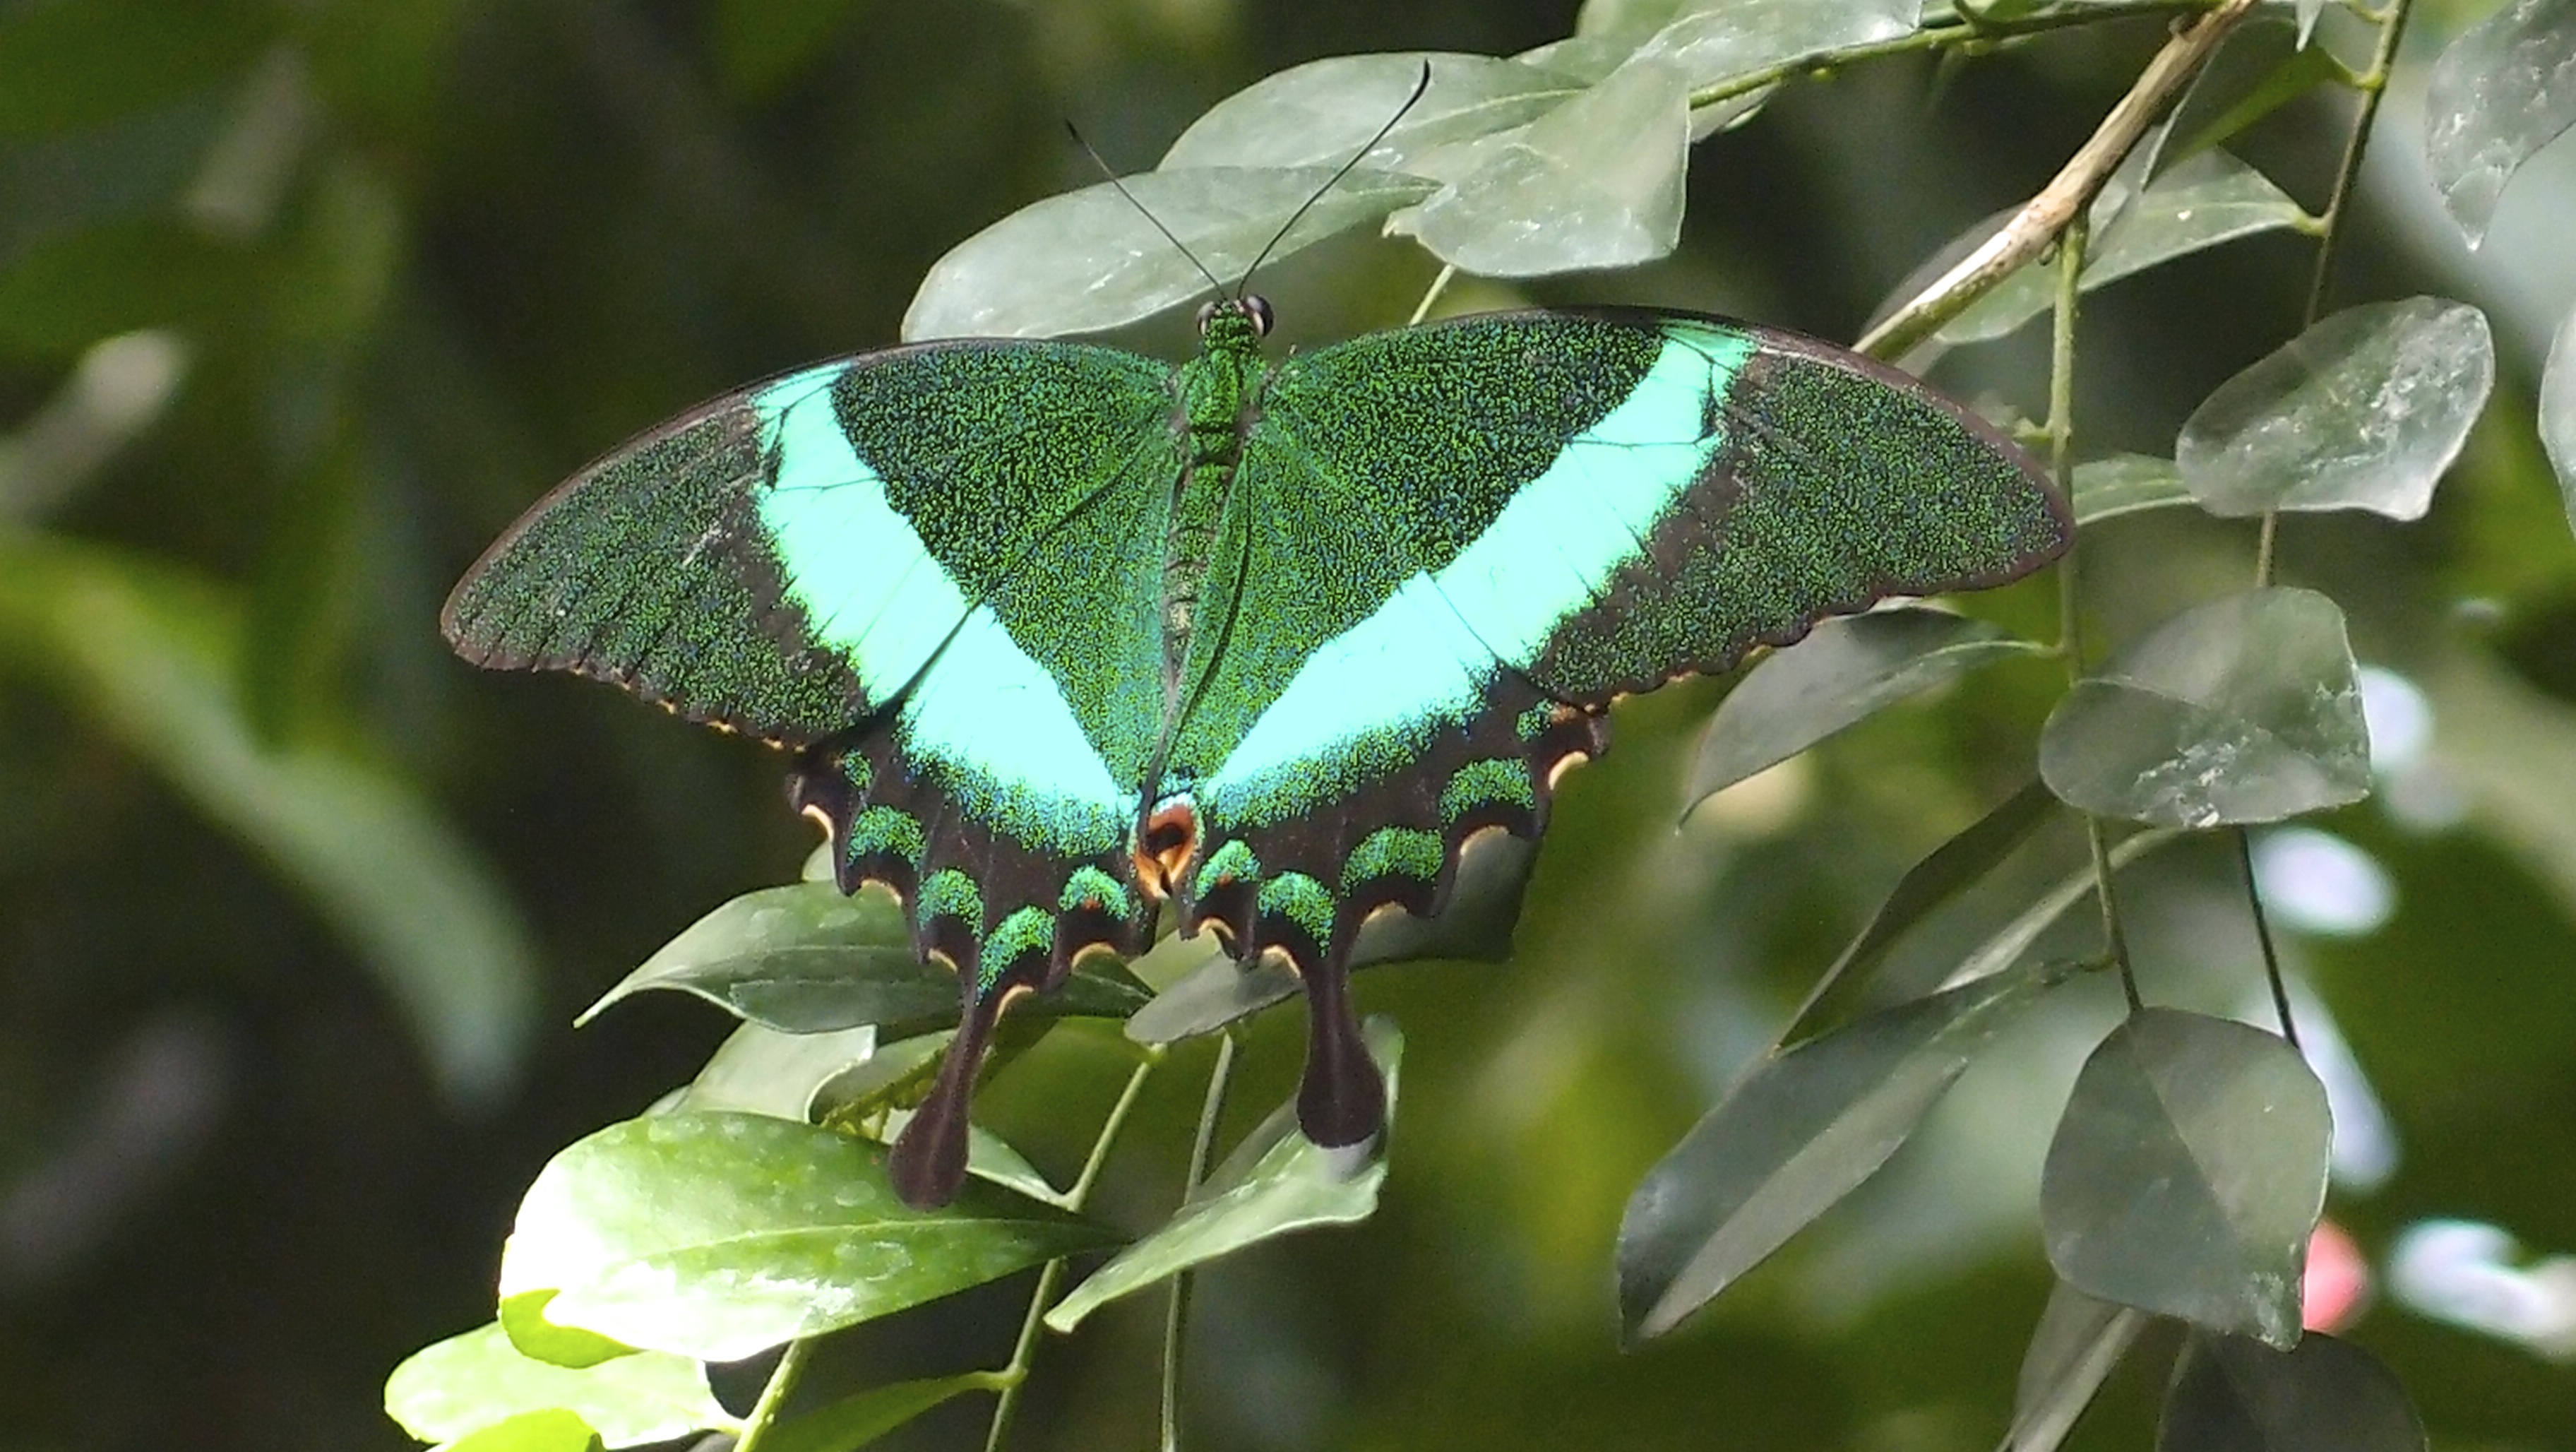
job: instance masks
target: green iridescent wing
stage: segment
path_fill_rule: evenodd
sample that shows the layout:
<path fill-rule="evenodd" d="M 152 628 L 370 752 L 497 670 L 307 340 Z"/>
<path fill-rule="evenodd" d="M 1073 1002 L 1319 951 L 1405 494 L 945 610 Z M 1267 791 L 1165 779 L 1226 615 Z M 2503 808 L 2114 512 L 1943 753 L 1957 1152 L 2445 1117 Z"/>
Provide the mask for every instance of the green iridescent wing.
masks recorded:
<path fill-rule="evenodd" d="M 1610 702 L 1685 674 L 1725 670 L 1756 645 L 1794 642 L 1818 619 L 1882 598 L 1992 585 L 2038 567 L 2072 538 L 2068 512 L 2033 462 L 1984 422 L 1899 372 L 1807 338 L 1693 315 L 1619 311 L 1499 315 L 1366 337 L 1290 360 L 1269 377 L 1228 504 L 1210 590 L 1231 627 L 1193 662 L 1193 694 L 1159 793 L 1195 801 L 1200 852 L 1184 893 L 1185 921 L 1217 923 L 1240 955 L 1279 949 L 1306 981 L 1312 1024 L 1301 1118 L 1319 1143 L 1351 1143 L 1376 1131 L 1383 1098 L 1347 1003 L 1343 967 L 1361 921 L 1389 903 L 1423 914 L 1443 906 L 1464 838 L 1488 827 L 1535 836 L 1562 766 L 1603 750 Z"/>

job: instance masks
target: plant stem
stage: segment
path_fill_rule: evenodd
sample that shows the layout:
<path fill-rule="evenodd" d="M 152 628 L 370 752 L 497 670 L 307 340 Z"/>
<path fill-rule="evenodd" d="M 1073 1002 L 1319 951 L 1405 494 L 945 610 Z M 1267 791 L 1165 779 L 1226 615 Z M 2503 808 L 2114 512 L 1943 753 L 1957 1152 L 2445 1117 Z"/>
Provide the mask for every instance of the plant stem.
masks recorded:
<path fill-rule="evenodd" d="M 2291 1005 L 2256 878 L 2250 847 L 2250 836 L 2244 827 L 2238 826 L 2233 831 L 2253 923 L 2262 953 L 2267 981 L 2285 1040 L 2294 1048 L 2300 1047 Z"/>
<path fill-rule="evenodd" d="M 1407 322 L 1406 326 L 1414 326 L 1422 322 L 1457 274 L 1457 267 L 1453 264 L 1445 264 L 1428 288 Z"/>
<path fill-rule="evenodd" d="M 1193 1278 L 1186 1268 L 1173 1276 L 1166 1309 L 1161 1385 L 1161 1452 L 1176 1452 L 1180 1444 L 1180 1406 L 1186 1325 Z M 1234 1035 L 1229 1031 L 1222 1033 L 1194 1137 L 1182 1201 L 1186 1206 L 1203 1182 L 1230 1085 L 1237 1045 Z"/>
<path fill-rule="evenodd" d="M 1041 1272 L 1007 1366 L 992 1374 L 1000 1388 L 985 1444 L 986 1452 L 997 1452 L 1004 1444 L 1028 1377 L 1045 1314 L 1064 1275 L 1065 1259 L 1048 1260 Z M 1077 1179 L 1065 1197 L 1066 1208 L 1079 1213 L 1085 1206 L 1109 1155 L 1147 1080 L 1162 1058 L 1162 1050 L 1154 1049 L 1139 1062 L 1111 1110 Z"/>
<path fill-rule="evenodd" d="M 814 1343 L 813 1338 L 798 1338 L 788 1342 L 762 1391 L 752 1412 L 735 1445 L 734 1452 L 755 1452 L 776 1422 L 779 1411 L 799 1380 Z"/>

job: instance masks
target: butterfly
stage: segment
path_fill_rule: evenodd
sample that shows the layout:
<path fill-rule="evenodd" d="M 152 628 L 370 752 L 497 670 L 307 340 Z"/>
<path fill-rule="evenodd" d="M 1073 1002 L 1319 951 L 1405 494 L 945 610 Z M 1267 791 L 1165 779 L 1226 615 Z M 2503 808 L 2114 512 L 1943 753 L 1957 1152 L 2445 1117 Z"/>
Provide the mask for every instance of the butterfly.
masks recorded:
<path fill-rule="evenodd" d="M 594 462 L 533 507 L 462 578 L 441 618 L 458 653 L 481 666 L 573 670 L 793 752 L 792 801 L 826 830 L 839 888 L 884 883 L 907 904 L 919 952 L 957 972 L 962 1017 L 935 1086 L 888 1159 L 896 1190 L 915 1207 L 945 1204 L 964 1176 L 969 1093 L 1000 1014 L 1020 995 L 1054 988 L 1084 952 L 1141 952 L 1168 904 L 1183 932 L 1213 931 L 1236 960 L 1284 959 L 1310 1001 L 1300 1127 L 1321 1146 L 1360 1144 L 1379 1132 L 1386 1100 L 1348 996 L 1348 958 L 1362 922 L 1389 908 L 1438 914 L 1468 838 L 1493 830 L 1536 838 L 1566 768 L 1603 752 L 1613 701 L 1799 638 L 1819 619 L 1887 598 L 1993 586 L 2037 569 L 2072 539 L 2069 509 L 2042 469 L 1992 425 L 1888 366 L 1799 334 L 1687 312 L 1621 309 L 1494 313 L 1393 330 L 1266 362 L 1269 305 L 1238 290 L 1201 308 L 1199 356 L 1180 366 L 1078 341 L 957 340 L 900 347 L 813 365 L 710 401 Z"/>

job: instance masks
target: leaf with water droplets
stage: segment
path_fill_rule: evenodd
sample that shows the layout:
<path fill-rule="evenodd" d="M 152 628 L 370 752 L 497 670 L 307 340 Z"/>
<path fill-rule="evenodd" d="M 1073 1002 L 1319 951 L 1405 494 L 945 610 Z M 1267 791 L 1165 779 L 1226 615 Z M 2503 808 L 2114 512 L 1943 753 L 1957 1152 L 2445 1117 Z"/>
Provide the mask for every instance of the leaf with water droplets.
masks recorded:
<path fill-rule="evenodd" d="M 2425 96 L 2425 155 L 2432 179 L 2471 246 L 2480 244 L 2507 182 L 2526 160 L 2576 123 L 2576 0 L 2514 0 L 2459 36 L 2435 63 Z"/>
<path fill-rule="evenodd" d="M 796 1337 L 816 1335 L 978 1285 L 1058 1256 L 1115 1243 L 1108 1230 L 979 1181 L 970 1181 L 953 1204 L 935 1212 L 915 1212 L 899 1202 L 886 1178 L 882 1148 L 821 1128 L 751 1114 L 673 1112 L 612 1125 L 572 1145 L 550 1161 L 526 1194 L 503 1257 L 499 1287 L 504 1298 L 552 1288 L 546 1317 L 636 1346 L 712 1360 L 737 1360 Z"/>
<path fill-rule="evenodd" d="M 2357 678 L 2339 607 L 2316 592 L 2275 586 L 2213 601 L 2176 616 L 2122 651 L 2063 697 L 2045 725 L 2040 744 L 2041 777 L 2062 800 L 2087 811 L 2165 826 L 2203 828 L 2228 823 L 2269 822 L 2358 800 L 2370 791 L 2368 744 Z"/>
<path fill-rule="evenodd" d="M 2425 514 L 2437 483 L 2459 453 L 2493 386 L 2496 359 L 2485 315 L 2469 305 L 2428 297 L 2350 307 L 2326 319 L 2218 387 L 2186 420 L 2176 444 L 2176 464 L 2184 484 L 2210 513 L 2245 518 L 2274 510 L 2362 509 L 2407 521 Z"/>

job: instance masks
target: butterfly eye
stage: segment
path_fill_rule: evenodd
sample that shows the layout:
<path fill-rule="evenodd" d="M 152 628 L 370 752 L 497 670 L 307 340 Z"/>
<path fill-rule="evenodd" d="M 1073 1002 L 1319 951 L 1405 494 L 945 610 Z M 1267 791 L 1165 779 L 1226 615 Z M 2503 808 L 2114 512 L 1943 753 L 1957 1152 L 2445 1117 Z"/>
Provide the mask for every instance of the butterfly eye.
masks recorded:
<path fill-rule="evenodd" d="M 1256 336 L 1266 337 L 1273 327 L 1273 314 L 1271 306 L 1266 299 L 1258 295 L 1247 295 L 1241 299 L 1241 307 L 1254 326 Z"/>
<path fill-rule="evenodd" d="M 1197 310 L 1195 322 L 1198 330 L 1204 333 L 1217 311 L 1220 304 L 1215 298 L 1202 302 Z"/>

